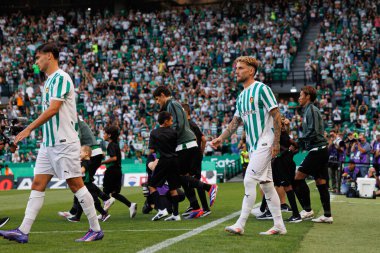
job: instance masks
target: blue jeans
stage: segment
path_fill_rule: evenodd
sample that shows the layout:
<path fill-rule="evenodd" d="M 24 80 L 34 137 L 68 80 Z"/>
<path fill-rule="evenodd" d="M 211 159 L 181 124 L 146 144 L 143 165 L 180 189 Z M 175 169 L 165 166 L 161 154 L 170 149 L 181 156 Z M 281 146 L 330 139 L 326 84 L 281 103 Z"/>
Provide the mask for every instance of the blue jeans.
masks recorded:
<path fill-rule="evenodd" d="M 357 166 L 359 169 L 362 177 L 365 177 L 368 173 L 369 167 L 367 166 L 359 166 L 361 165 Z"/>
<path fill-rule="evenodd" d="M 345 195 L 348 191 L 350 187 L 351 182 L 350 184 L 350 182 L 345 182 L 347 183 L 342 183 L 340 191 L 341 191 L 341 193 Z"/>

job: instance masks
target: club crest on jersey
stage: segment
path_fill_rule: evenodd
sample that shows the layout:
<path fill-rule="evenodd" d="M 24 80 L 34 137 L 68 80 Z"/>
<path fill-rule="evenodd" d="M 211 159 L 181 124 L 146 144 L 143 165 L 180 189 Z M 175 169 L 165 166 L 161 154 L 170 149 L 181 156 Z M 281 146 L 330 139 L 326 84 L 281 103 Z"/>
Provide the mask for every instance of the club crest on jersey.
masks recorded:
<path fill-rule="evenodd" d="M 253 97 L 250 97 L 250 103 L 253 103 L 254 99 Z"/>

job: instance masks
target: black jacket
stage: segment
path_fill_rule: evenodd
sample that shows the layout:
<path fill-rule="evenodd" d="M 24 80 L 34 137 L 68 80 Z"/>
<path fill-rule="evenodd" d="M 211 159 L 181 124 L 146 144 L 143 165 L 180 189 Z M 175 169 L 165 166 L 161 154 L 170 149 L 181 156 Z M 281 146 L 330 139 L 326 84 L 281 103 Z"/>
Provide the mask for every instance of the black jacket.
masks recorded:
<path fill-rule="evenodd" d="M 320 147 L 325 146 L 328 144 L 324 136 L 324 125 L 322 117 L 320 112 L 317 107 L 310 103 L 303 109 L 303 115 L 302 130 L 303 136 L 299 138 L 299 144 L 307 150 L 311 150 L 311 149 Z"/>

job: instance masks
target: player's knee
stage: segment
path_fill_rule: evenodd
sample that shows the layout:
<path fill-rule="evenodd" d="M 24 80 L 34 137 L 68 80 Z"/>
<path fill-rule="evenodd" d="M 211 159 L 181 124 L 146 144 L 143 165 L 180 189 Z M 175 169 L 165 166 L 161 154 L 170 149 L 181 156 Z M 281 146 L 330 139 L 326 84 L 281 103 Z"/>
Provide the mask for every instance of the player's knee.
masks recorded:
<path fill-rule="evenodd" d="M 151 194 L 155 192 L 156 190 L 156 188 L 149 186 L 149 191 Z"/>
<path fill-rule="evenodd" d="M 299 171 L 298 170 L 295 176 L 295 180 L 304 180 L 305 179 L 307 175 Z"/>
<path fill-rule="evenodd" d="M 260 186 L 264 193 L 266 194 L 271 191 L 275 190 L 275 188 L 273 182 L 262 182 L 264 183 L 260 183 Z"/>
<path fill-rule="evenodd" d="M 37 191 L 44 192 L 48 183 L 51 180 L 49 179 L 50 180 L 43 178 L 35 177 L 32 183 L 31 190 L 35 190 Z"/>
<path fill-rule="evenodd" d="M 256 188 L 257 182 L 256 180 L 246 177 L 244 179 L 244 187 L 247 189 Z"/>
<path fill-rule="evenodd" d="M 31 188 L 31 190 L 40 191 L 40 192 L 44 192 L 46 187 L 45 186 L 42 182 L 38 181 L 33 181 Z"/>
<path fill-rule="evenodd" d="M 66 181 L 69 187 L 73 193 L 75 193 L 80 189 L 85 186 L 84 185 L 82 178 L 69 178 L 71 179 L 67 179 Z"/>
<path fill-rule="evenodd" d="M 322 185 L 327 183 L 326 179 L 318 178 L 319 179 L 315 179 L 316 184 L 318 185 Z"/>

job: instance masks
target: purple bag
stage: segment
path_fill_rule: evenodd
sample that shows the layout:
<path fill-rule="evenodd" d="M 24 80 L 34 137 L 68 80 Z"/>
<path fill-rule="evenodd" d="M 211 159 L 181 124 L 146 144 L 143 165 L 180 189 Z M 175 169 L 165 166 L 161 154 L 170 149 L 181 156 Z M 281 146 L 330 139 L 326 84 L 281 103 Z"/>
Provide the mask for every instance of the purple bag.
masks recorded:
<path fill-rule="evenodd" d="M 157 190 L 158 192 L 161 196 L 166 195 L 169 190 L 169 189 L 168 185 L 164 184 L 163 186 L 159 187 L 157 187 Z"/>

